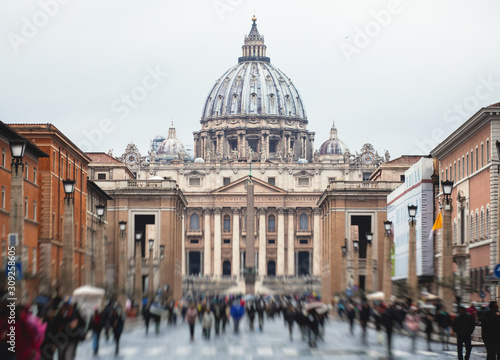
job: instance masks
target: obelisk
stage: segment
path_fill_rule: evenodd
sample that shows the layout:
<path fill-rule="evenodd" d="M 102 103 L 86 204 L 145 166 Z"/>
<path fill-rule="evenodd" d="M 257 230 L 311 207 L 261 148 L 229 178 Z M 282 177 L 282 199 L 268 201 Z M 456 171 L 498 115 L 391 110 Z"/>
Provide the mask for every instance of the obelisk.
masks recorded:
<path fill-rule="evenodd" d="M 255 294 L 255 280 L 256 276 L 255 259 L 255 254 L 254 223 L 255 219 L 254 198 L 254 186 L 251 171 L 251 162 L 250 167 L 249 177 L 247 181 L 247 209 L 246 244 L 245 269 L 245 294 Z"/>

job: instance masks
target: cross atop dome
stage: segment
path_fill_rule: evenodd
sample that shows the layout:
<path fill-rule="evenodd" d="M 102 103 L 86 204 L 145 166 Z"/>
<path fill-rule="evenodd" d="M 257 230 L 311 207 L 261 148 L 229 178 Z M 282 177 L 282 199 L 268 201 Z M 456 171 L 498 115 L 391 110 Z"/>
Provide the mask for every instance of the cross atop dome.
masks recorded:
<path fill-rule="evenodd" d="M 237 60 L 240 62 L 251 61 L 255 61 L 270 62 L 270 58 L 266 56 L 266 47 L 264 44 L 264 36 L 259 34 L 256 23 L 257 19 L 254 14 L 252 18 L 253 23 L 249 34 L 245 36 L 244 40 L 244 44 L 242 47 L 242 56 Z"/>

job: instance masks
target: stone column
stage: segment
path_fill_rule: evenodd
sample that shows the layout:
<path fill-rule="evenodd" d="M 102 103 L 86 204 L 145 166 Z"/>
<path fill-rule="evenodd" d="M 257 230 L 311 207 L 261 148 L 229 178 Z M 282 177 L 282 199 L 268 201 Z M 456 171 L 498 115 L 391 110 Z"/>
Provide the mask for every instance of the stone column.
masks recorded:
<path fill-rule="evenodd" d="M 408 271 L 407 284 L 409 287 L 411 299 L 417 299 L 418 295 L 418 280 L 416 272 L 416 226 L 415 221 L 410 220 L 409 227 L 409 242 L 408 265 Z"/>
<path fill-rule="evenodd" d="M 17 234 L 18 242 L 15 250 L 15 254 L 18 258 L 20 263 L 23 263 L 24 255 L 24 205 L 24 183 L 23 176 L 24 172 L 23 169 L 25 168 L 19 165 L 19 169 L 13 163 L 11 171 L 11 189 L 10 202 L 9 225 L 9 232 L 13 234 Z M 18 280 L 16 283 L 16 291 L 15 296 L 10 296 L 8 297 L 17 298 L 22 303 L 24 303 L 26 299 L 24 280 Z M 45 279 L 47 285 L 49 280 Z M 22 266 L 27 266 L 27 264 L 23 264 Z M 24 267 L 22 270 L 27 271 Z M 7 285 L 9 283 L 3 282 Z"/>
<path fill-rule="evenodd" d="M 285 275 L 284 266 L 284 240 L 285 242 L 284 236 L 285 232 L 284 219 L 284 208 L 278 208 L 278 219 L 277 254 L 277 264 L 276 275 L 279 276 Z"/>
<path fill-rule="evenodd" d="M 245 137 L 246 131 L 244 130 L 240 130 L 236 132 L 240 140 L 239 141 L 239 158 L 245 158 L 246 156 L 246 144 Z"/>
<path fill-rule="evenodd" d="M 148 269 L 148 297 L 150 301 L 152 301 L 154 297 L 154 267 L 153 269 L 154 261 L 153 248 L 149 248 Z M 146 245 L 149 247 L 149 244 Z"/>
<path fill-rule="evenodd" d="M 223 210 L 219 207 L 214 209 L 214 267 L 213 274 L 216 276 L 220 276 L 222 273 L 221 266 L 222 268 L 221 261 L 221 210 Z"/>
<path fill-rule="evenodd" d="M 204 257 L 204 264 L 203 275 L 211 275 L 211 234 L 210 217 L 211 209 L 203 209 L 204 219 Z"/>
<path fill-rule="evenodd" d="M 103 229 L 104 227 L 102 223 L 98 219 L 97 226 L 97 232 L 95 244 L 95 254 L 94 258 L 95 264 L 95 285 L 100 288 L 105 288 L 105 279 L 104 268 L 105 264 L 104 253 L 103 248 L 104 250 L 104 233 Z"/>
<path fill-rule="evenodd" d="M 366 255 L 367 253 L 366 257 L 365 288 L 365 293 L 369 294 L 373 292 L 373 272 L 372 257 L 373 259 L 372 250 L 372 245 L 367 244 Z"/>
<path fill-rule="evenodd" d="M 232 208 L 233 214 L 233 218 L 232 241 L 232 275 L 239 277 L 240 273 L 240 239 L 239 208 Z"/>
<path fill-rule="evenodd" d="M 266 248 L 267 244 L 266 235 L 266 208 L 258 208 L 259 218 L 259 240 L 258 271 L 258 275 L 262 276 L 266 274 Z"/>
<path fill-rule="evenodd" d="M 71 295 L 73 291 L 75 282 L 74 269 L 74 199 L 65 199 L 65 204 L 63 226 L 63 262 L 61 268 L 61 296 Z"/>
<path fill-rule="evenodd" d="M 135 304 L 139 306 L 139 311 L 142 307 L 142 269 L 142 260 L 141 245 L 141 241 L 135 241 L 135 267 L 134 272 L 135 270 L 134 285 L 134 300 Z"/>
<path fill-rule="evenodd" d="M 392 242 L 391 234 L 386 233 L 384 241 L 384 255 L 385 259 L 384 263 L 383 282 L 383 290 L 385 298 L 385 301 L 389 301 L 392 294 L 392 282 L 391 275 L 392 273 L 391 254 L 390 255 Z"/>
<path fill-rule="evenodd" d="M 182 243 L 181 247 L 182 251 L 181 258 L 182 268 L 181 273 L 182 275 L 186 275 L 186 269 L 188 268 L 186 264 L 186 254 L 185 241 L 186 243 L 185 234 L 185 229 L 186 213 L 186 209 L 184 209 L 183 214 L 181 221 L 181 229 L 182 233 L 181 235 Z"/>
<path fill-rule="evenodd" d="M 288 208 L 288 235 L 287 233 L 288 241 L 288 254 L 287 259 L 288 265 L 286 274 L 291 276 L 295 275 L 295 242 L 294 244 L 295 238 L 294 218 L 295 208 Z"/>
<path fill-rule="evenodd" d="M 312 261 L 313 267 L 313 275 L 318 276 L 321 274 L 321 270 L 320 266 L 321 260 L 321 235 L 320 222 L 321 210 L 318 208 L 314 208 L 313 211 L 313 263 Z"/>
<path fill-rule="evenodd" d="M 452 244 L 452 220 L 451 216 L 452 212 L 452 204 L 446 204 L 443 210 L 442 247 L 442 256 L 441 260 L 442 268 L 442 274 L 441 281 L 451 286 L 453 281 L 453 267 Z M 455 295 L 452 288 L 440 286 L 439 297 L 443 300 L 443 304 L 447 312 L 453 312 L 453 303 L 455 300 Z"/>

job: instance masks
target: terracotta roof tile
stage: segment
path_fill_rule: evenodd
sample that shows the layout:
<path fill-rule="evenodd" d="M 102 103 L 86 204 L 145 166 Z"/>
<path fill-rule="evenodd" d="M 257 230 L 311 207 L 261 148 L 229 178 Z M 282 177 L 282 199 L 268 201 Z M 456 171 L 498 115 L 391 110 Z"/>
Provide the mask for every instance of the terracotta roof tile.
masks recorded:
<path fill-rule="evenodd" d="M 111 156 L 105 153 L 99 153 L 95 152 L 97 153 L 86 153 L 86 155 L 93 161 L 91 162 L 100 163 L 118 163 L 122 164 L 122 162 Z"/>

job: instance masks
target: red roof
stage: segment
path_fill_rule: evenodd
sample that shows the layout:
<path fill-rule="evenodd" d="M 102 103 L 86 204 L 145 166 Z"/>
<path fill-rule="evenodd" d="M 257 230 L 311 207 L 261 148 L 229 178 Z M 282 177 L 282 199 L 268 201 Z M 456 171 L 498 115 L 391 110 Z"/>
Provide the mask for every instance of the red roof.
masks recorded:
<path fill-rule="evenodd" d="M 105 153 L 97 152 L 95 153 L 86 153 L 86 155 L 93 161 L 91 162 L 100 163 L 118 163 L 122 164 L 122 162 L 121 162 L 115 158 Z"/>
<path fill-rule="evenodd" d="M 411 155 L 403 155 L 401 156 L 385 163 L 386 164 L 392 164 L 396 165 L 401 164 L 414 164 L 418 162 L 422 157 L 426 157 L 423 155 L 417 155 L 419 156 Z"/>

